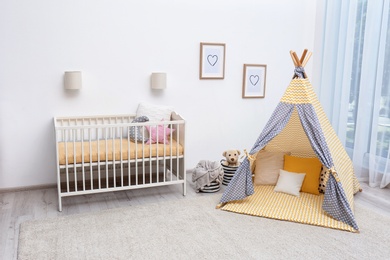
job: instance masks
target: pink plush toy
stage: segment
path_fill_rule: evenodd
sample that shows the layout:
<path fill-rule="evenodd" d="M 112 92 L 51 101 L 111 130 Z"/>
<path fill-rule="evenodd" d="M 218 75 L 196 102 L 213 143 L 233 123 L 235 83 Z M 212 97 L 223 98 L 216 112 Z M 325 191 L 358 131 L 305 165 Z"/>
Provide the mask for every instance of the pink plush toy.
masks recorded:
<path fill-rule="evenodd" d="M 146 144 L 162 143 L 169 144 L 170 134 L 174 132 L 176 130 L 168 128 L 164 125 L 159 125 L 157 126 L 146 126 L 147 129 L 149 133 L 149 138 Z"/>

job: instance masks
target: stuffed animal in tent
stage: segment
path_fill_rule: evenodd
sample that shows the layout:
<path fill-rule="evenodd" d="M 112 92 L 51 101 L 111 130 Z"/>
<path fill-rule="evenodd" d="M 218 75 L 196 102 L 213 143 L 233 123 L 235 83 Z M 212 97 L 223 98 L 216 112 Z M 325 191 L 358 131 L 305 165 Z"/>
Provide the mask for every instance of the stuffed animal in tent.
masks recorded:
<path fill-rule="evenodd" d="M 226 160 L 222 162 L 222 164 L 228 166 L 232 167 L 236 167 L 240 165 L 239 159 L 240 151 L 238 150 L 230 149 L 232 150 L 228 150 L 224 151 L 222 155 L 226 158 Z"/>

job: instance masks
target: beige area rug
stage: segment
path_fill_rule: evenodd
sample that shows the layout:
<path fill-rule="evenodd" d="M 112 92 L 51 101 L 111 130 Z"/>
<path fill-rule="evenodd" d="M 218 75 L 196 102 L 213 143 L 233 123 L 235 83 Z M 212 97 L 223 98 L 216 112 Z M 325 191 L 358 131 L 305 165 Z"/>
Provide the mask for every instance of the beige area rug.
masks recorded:
<path fill-rule="evenodd" d="M 361 230 L 360 234 L 315 226 L 240 214 L 214 209 L 222 194 L 200 194 L 195 198 L 185 198 L 167 202 L 107 210 L 96 213 L 91 213 L 21 223 L 18 248 L 18 259 L 142 259 L 314 259 L 389 259 L 390 251 L 390 218 L 356 206 L 355 215 Z"/>

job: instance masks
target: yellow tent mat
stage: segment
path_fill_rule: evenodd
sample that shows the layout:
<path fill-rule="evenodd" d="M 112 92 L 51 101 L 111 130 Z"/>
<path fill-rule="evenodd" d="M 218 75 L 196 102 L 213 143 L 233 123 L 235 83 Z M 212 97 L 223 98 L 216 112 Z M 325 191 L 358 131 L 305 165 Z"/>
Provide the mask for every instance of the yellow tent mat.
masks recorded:
<path fill-rule="evenodd" d="M 254 187 L 255 193 L 251 196 L 239 201 L 233 201 L 226 204 L 221 207 L 222 210 L 238 213 L 275 219 L 295 222 L 319 226 L 354 232 L 358 232 L 350 226 L 342 222 L 338 221 L 326 214 L 322 208 L 323 195 L 315 195 L 301 192 L 299 197 L 278 192 L 273 191 L 275 186 L 268 186 L 260 185 Z"/>

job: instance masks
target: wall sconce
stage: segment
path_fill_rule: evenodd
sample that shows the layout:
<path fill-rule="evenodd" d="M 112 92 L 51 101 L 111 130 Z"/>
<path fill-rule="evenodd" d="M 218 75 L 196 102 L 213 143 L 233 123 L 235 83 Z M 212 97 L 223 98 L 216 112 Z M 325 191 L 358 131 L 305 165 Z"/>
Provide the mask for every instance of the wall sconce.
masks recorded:
<path fill-rule="evenodd" d="M 66 71 L 64 77 L 64 85 L 65 89 L 72 90 L 78 90 L 82 88 L 82 75 L 81 71 Z"/>
<path fill-rule="evenodd" d="M 166 80 L 167 76 L 166 73 L 162 73 L 158 72 L 160 73 L 152 73 L 151 78 L 151 88 L 154 89 L 159 89 L 157 90 L 165 89 L 166 87 Z"/>

